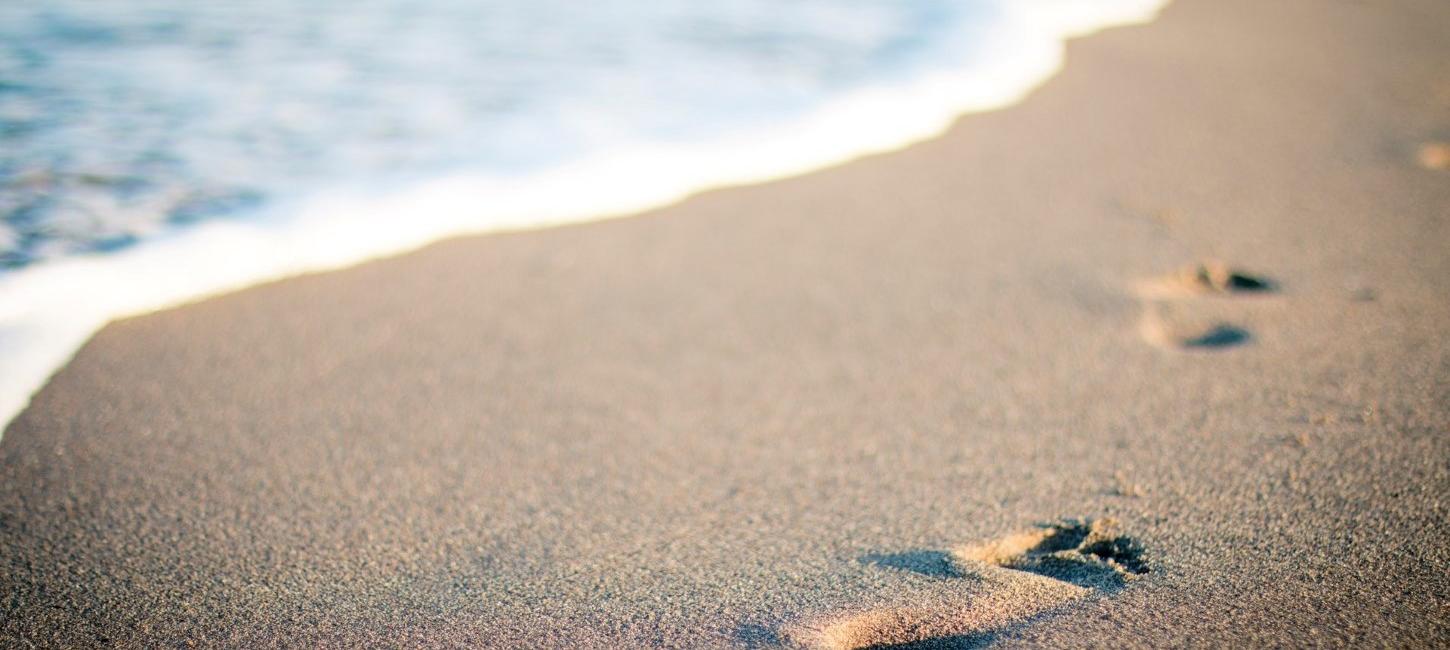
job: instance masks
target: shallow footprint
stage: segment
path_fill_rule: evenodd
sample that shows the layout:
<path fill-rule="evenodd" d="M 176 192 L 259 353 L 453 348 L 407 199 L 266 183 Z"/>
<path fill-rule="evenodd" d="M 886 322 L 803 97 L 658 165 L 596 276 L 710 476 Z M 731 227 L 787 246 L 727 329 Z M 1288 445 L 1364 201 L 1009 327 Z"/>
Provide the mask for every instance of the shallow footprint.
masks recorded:
<path fill-rule="evenodd" d="M 1249 343 L 1253 337 L 1247 329 L 1215 318 L 1205 318 L 1189 307 L 1194 304 L 1205 304 L 1193 299 L 1208 297 L 1220 297 L 1272 293 L 1278 290 L 1278 284 L 1271 279 L 1213 260 L 1207 260 L 1166 275 L 1136 283 L 1134 289 L 1144 308 L 1139 323 L 1140 334 L 1145 341 L 1162 348 L 1186 351 L 1217 350 Z"/>
<path fill-rule="evenodd" d="M 796 646 L 826 650 L 850 650 L 864 648 L 951 648 L 978 647 L 992 640 L 999 630 L 1096 593 L 1113 593 L 1149 569 L 1140 544 L 1116 532 L 1116 522 L 1106 519 L 1094 521 L 1065 521 L 983 543 L 944 550 L 925 550 L 863 556 L 861 562 L 881 570 L 905 571 L 937 579 L 971 580 L 974 588 L 987 587 L 977 596 L 910 607 L 879 608 L 830 616 L 784 630 L 782 639 Z"/>
<path fill-rule="evenodd" d="M 1417 157 L 1421 166 L 1427 169 L 1436 170 L 1445 170 L 1450 169 L 1450 143 L 1440 142 L 1428 142 L 1421 145 Z"/>

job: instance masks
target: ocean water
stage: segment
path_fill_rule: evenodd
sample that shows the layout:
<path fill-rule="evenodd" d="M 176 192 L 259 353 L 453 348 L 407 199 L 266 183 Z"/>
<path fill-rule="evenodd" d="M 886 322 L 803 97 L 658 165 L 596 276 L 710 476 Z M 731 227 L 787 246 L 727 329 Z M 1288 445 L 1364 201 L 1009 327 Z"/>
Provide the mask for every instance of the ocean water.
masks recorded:
<path fill-rule="evenodd" d="M 232 0 L 46 0 L 0 4 L 0 421 L 9 422 L 46 378 L 106 321 L 289 275 L 343 266 L 462 233 L 534 227 L 612 216 L 667 203 L 707 187 L 767 180 L 898 147 L 937 134 L 959 113 L 1008 106 L 1061 67 L 1063 40 L 1107 26 L 1149 20 L 1166 0 L 604 0 L 590 4 L 557 0 Z"/>

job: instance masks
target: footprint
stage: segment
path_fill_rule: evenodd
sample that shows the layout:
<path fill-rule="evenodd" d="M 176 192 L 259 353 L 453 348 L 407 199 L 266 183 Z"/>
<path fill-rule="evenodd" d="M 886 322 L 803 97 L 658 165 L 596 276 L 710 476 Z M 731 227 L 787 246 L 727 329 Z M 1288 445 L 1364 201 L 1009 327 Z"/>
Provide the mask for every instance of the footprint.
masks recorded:
<path fill-rule="evenodd" d="M 1433 170 L 1445 170 L 1450 169 L 1450 143 L 1442 142 L 1429 142 L 1421 145 L 1418 152 L 1417 158 L 1422 167 Z"/>
<path fill-rule="evenodd" d="M 1090 521 L 1065 521 L 983 543 L 944 550 L 926 550 L 863 556 L 861 562 L 878 570 L 908 572 L 936 580 L 967 580 L 981 593 L 914 606 L 876 609 L 846 613 L 787 628 L 779 638 L 794 646 L 822 650 L 851 650 L 863 648 L 948 648 L 977 647 L 991 640 L 997 631 L 1096 593 L 1114 593 L 1148 570 L 1141 545 L 1118 533 L 1113 519 Z"/>
<path fill-rule="evenodd" d="M 1252 338 L 1249 331 L 1241 327 L 1225 322 L 1197 320 L 1183 315 L 1164 315 L 1169 310 L 1160 302 L 1145 302 L 1139 324 L 1140 334 L 1144 340 L 1158 347 L 1185 351 L 1210 350 L 1236 346 L 1249 342 Z"/>
<path fill-rule="evenodd" d="M 1169 275 L 1136 283 L 1135 291 L 1143 306 L 1139 324 L 1140 334 L 1144 340 L 1158 347 L 1187 351 L 1220 349 L 1248 343 L 1254 338 L 1247 329 L 1215 318 L 1194 317 L 1184 305 L 1198 298 L 1220 296 L 1233 296 L 1276 292 L 1279 288 L 1274 281 L 1227 265 L 1219 261 L 1209 260 L 1187 267 Z"/>
<path fill-rule="evenodd" d="M 1180 299 L 1206 295 L 1219 295 L 1265 293 L 1277 291 L 1277 285 L 1271 280 L 1228 265 L 1218 260 L 1206 260 L 1162 277 L 1138 283 L 1136 288 L 1140 298 L 1147 300 L 1163 300 Z"/>
<path fill-rule="evenodd" d="M 1110 518 L 1086 522 L 1068 521 L 1000 539 L 986 544 L 957 548 L 952 555 L 961 562 L 978 569 L 993 566 L 1041 575 L 1075 585 L 1110 592 L 1120 590 L 1135 576 L 1146 574 L 1149 570 L 1141 545 L 1128 537 L 1118 534 L 1116 521 Z"/>

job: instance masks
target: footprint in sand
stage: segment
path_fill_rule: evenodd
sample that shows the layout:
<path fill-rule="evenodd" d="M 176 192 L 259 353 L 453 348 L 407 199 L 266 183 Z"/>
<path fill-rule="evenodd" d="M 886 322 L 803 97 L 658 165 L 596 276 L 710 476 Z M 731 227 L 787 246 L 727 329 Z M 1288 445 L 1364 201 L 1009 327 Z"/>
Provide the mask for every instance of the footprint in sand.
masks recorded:
<path fill-rule="evenodd" d="M 992 633 L 1096 593 L 1114 593 L 1148 570 L 1141 545 L 1118 533 L 1113 519 L 1090 521 L 1065 521 L 980 544 L 949 549 L 867 555 L 860 561 L 877 570 L 912 572 L 936 579 L 968 581 L 972 595 L 938 603 L 854 612 L 811 621 L 785 630 L 782 638 L 795 646 L 823 650 L 844 650 L 891 647 L 932 648 L 976 647 L 991 638 Z"/>
<path fill-rule="evenodd" d="M 1421 166 L 1427 169 L 1436 170 L 1450 170 L 1450 143 L 1442 142 L 1427 142 L 1420 146 L 1417 157 Z"/>
<path fill-rule="evenodd" d="M 1135 285 L 1135 292 L 1142 302 L 1142 315 L 1139 322 L 1140 335 L 1148 342 L 1158 347 L 1188 351 L 1221 349 L 1246 343 L 1253 339 L 1251 333 L 1245 328 L 1204 315 L 1192 307 L 1198 298 L 1234 296 L 1275 292 L 1278 287 L 1273 281 L 1214 261 L 1206 261 L 1185 268 L 1169 275 L 1140 282 Z"/>
<path fill-rule="evenodd" d="M 1228 295 L 1273 292 L 1278 288 L 1273 281 L 1229 266 L 1217 260 L 1207 260 L 1181 269 L 1166 276 L 1138 283 L 1137 292 L 1140 297 L 1150 300 L 1176 299 L 1207 295 Z"/>

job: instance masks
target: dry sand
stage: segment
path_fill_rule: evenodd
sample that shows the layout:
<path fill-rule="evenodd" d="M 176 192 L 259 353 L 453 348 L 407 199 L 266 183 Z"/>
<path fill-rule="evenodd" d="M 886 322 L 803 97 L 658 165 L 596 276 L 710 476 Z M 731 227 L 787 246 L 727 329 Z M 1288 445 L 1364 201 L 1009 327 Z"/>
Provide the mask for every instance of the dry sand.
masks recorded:
<path fill-rule="evenodd" d="M 855 645 L 931 640 L 966 646 L 1448 645 L 1450 634 L 1450 177 L 1434 151 L 1450 137 L 1450 4 L 1442 1 L 1179 0 L 1154 25 L 1114 30 L 1071 44 L 1067 69 L 1018 107 L 966 118 L 939 140 L 796 179 L 711 193 L 635 218 L 535 232 L 454 240 L 402 257 L 269 285 L 108 326 L 49 383 L 0 441 L 0 644 L 11 646 L 485 645 L 527 647 Z M 1270 283 L 1267 291 L 1240 290 L 1233 272 Z"/>

